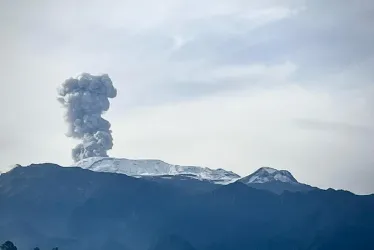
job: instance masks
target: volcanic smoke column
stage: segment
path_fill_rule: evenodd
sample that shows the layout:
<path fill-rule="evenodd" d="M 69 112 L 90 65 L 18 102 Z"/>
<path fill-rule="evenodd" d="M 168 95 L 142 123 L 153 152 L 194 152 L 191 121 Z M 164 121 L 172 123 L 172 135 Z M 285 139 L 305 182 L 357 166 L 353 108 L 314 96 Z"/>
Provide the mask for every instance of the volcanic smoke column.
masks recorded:
<path fill-rule="evenodd" d="M 66 108 L 65 119 L 69 126 L 67 136 L 81 140 L 81 143 L 76 146 L 72 151 L 72 157 L 75 162 L 85 158 L 96 156 L 108 156 L 107 151 L 113 148 L 113 140 L 110 129 L 111 124 L 100 116 L 110 107 L 109 98 L 115 98 L 118 91 L 114 88 L 111 80 L 107 74 L 96 76 L 91 75 L 87 73 L 83 73 L 76 78 L 71 78 L 62 83 L 58 90 L 58 101 Z"/>

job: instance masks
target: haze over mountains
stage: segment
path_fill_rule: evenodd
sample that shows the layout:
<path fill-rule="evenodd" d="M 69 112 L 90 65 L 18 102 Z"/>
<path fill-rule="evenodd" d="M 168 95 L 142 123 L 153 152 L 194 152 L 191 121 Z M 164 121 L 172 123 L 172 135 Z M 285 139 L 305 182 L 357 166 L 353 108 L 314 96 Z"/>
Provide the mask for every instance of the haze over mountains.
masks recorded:
<path fill-rule="evenodd" d="M 78 164 L 82 167 L 63 167 L 53 164 L 35 164 L 25 167 L 19 166 L 0 176 L 0 241 L 11 240 L 21 249 L 29 249 L 36 246 L 46 249 L 58 246 L 62 249 L 76 250 L 93 249 L 158 250 L 172 249 L 177 250 L 193 250 L 294 249 L 372 249 L 374 228 L 374 195 L 361 196 L 345 191 L 323 190 L 298 183 L 289 171 L 280 171 L 270 168 L 262 168 L 247 177 L 242 178 L 231 172 L 224 170 L 213 170 L 204 168 L 175 166 L 159 161 L 138 161 L 122 159 L 102 158 L 87 160 Z M 134 165 L 139 167 L 135 172 Z"/>

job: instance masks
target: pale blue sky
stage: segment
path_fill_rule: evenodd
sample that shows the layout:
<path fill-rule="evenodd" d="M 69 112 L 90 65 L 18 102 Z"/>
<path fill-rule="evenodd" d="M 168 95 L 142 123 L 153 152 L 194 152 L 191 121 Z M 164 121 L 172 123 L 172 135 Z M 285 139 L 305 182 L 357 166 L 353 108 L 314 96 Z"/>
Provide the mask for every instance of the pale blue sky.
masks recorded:
<path fill-rule="evenodd" d="M 56 100 L 56 87 L 67 78 L 81 72 L 108 73 L 118 90 L 118 97 L 112 100 L 112 107 L 105 116 L 112 123 L 114 146 L 110 156 L 130 158 L 155 158 L 177 164 L 189 164 L 232 170 L 244 176 L 264 165 L 291 171 L 299 181 L 318 186 L 347 189 L 360 193 L 374 192 L 374 73 L 374 3 L 370 0 L 354 1 L 342 0 L 202 0 L 78 1 L 22 0 L 24 1 L 0 1 L 0 30 L 2 34 L 0 42 L 0 81 L 1 85 L 0 100 L 3 115 L 0 127 L 0 168 L 3 172 L 11 165 L 17 163 L 53 162 L 65 165 L 71 164 L 70 149 L 75 142 L 65 137 L 66 127 L 63 120 L 63 111 Z"/>

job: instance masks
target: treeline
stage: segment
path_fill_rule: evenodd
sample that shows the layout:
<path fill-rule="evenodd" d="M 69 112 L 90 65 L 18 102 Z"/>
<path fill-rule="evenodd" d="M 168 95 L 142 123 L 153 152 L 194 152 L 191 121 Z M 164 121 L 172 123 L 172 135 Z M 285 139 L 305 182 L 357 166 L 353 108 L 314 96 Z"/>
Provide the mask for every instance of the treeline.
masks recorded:
<path fill-rule="evenodd" d="M 14 244 L 14 243 L 10 241 L 7 241 L 0 246 L 0 250 L 17 250 L 17 248 Z M 40 250 L 40 248 L 39 247 L 35 247 L 34 250 Z M 54 247 L 54 248 L 51 249 L 53 250 L 58 250 L 58 247 Z"/>

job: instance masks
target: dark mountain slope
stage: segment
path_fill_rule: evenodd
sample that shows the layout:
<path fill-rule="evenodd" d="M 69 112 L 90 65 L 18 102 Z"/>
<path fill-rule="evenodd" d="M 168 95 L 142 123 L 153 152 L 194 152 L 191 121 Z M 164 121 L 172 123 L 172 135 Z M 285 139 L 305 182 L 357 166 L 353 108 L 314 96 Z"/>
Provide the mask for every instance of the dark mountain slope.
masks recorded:
<path fill-rule="evenodd" d="M 262 190 L 267 190 L 269 191 L 277 194 L 281 194 L 286 191 L 295 192 L 307 192 L 317 188 L 304 184 L 298 183 L 299 184 L 288 183 L 277 181 L 272 181 L 274 182 L 260 183 L 252 183 L 246 184 L 250 187 Z"/>
<path fill-rule="evenodd" d="M 7 173 L 0 176 L 0 228 L 7 230 L 7 224 L 18 225 L 26 224 L 31 226 L 38 236 L 28 240 L 24 244 L 29 246 L 48 241 L 48 239 L 57 237 L 76 240 L 80 242 L 91 242 L 90 247 L 103 245 L 111 236 L 122 238 L 130 237 L 132 241 L 136 241 L 136 235 L 142 235 L 146 236 L 146 232 L 151 230 L 153 225 L 159 224 L 159 216 L 155 215 L 161 211 L 165 212 L 172 207 L 169 203 L 179 195 L 178 190 L 166 187 L 154 182 L 134 178 L 123 175 L 107 173 L 98 173 L 78 168 L 63 168 L 53 164 L 41 164 L 28 167 L 18 167 Z M 136 230 L 142 225 L 139 221 L 139 217 L 148 223 L 147 227 L 143 225 L 141 233 Z M 6 234 L 0 231 L 0 236 Z M 138 240 L 142 242 L 147 242 L 143 239 Z M 18 245 L 22 246 L 22 241 Z"/>
<path fill-rule="evenodd" d="M 174 235 L 167 235 L 169 236 L 159 238 L 153 247 L 152 245 L 152 247 L 149 250 L 196 250 L 190 243 L 178 236 Z"/>
<path fill-rule="evenodd" d="M 182 190 L 187 193 L 190 194 L 194 194 L 210 192 L 219 187 L 221 186 L 206 180 L 198 180 L 185 175 L 179 175 L 173 176 L 169 175 L 167 176 L 143 176 L 142 178 L 147 180 L 154 181 L 161 184 L 171 186 L 171 188 L 174 188 Z"/>
<path fill-rule="evenodd" d="M 374 241 L 371 236 L 374 232 L 374 196 L 358 196 L 348 192 L 331 190 L 314 190 L 307 192 L 284 192 L 280 195 L 252 188 L 240 182 L 224 186 L 217 186 L 211 190 L 186 192 L 186 186 L 180 188 L 177 183 L 132 178 L 122 174 L 101 173 L 77 168 L 64 168 L 51 164 L 41 164 L 28 167 L 20 167 L 0 176 L 0 240 L 14 240 L 19 249 L 28 249 L 35 246 L 47 249 L 57 245 L 66 250 L 104 249 L 105 245 L 116 249 L 137 250 L 146 250 L 158 247 L 173 247 L 179 249 L 216 250 L 269 249 L 372 249 Z M 178 235 L 178 240 L 170 239 L 170 235 Z"/>

